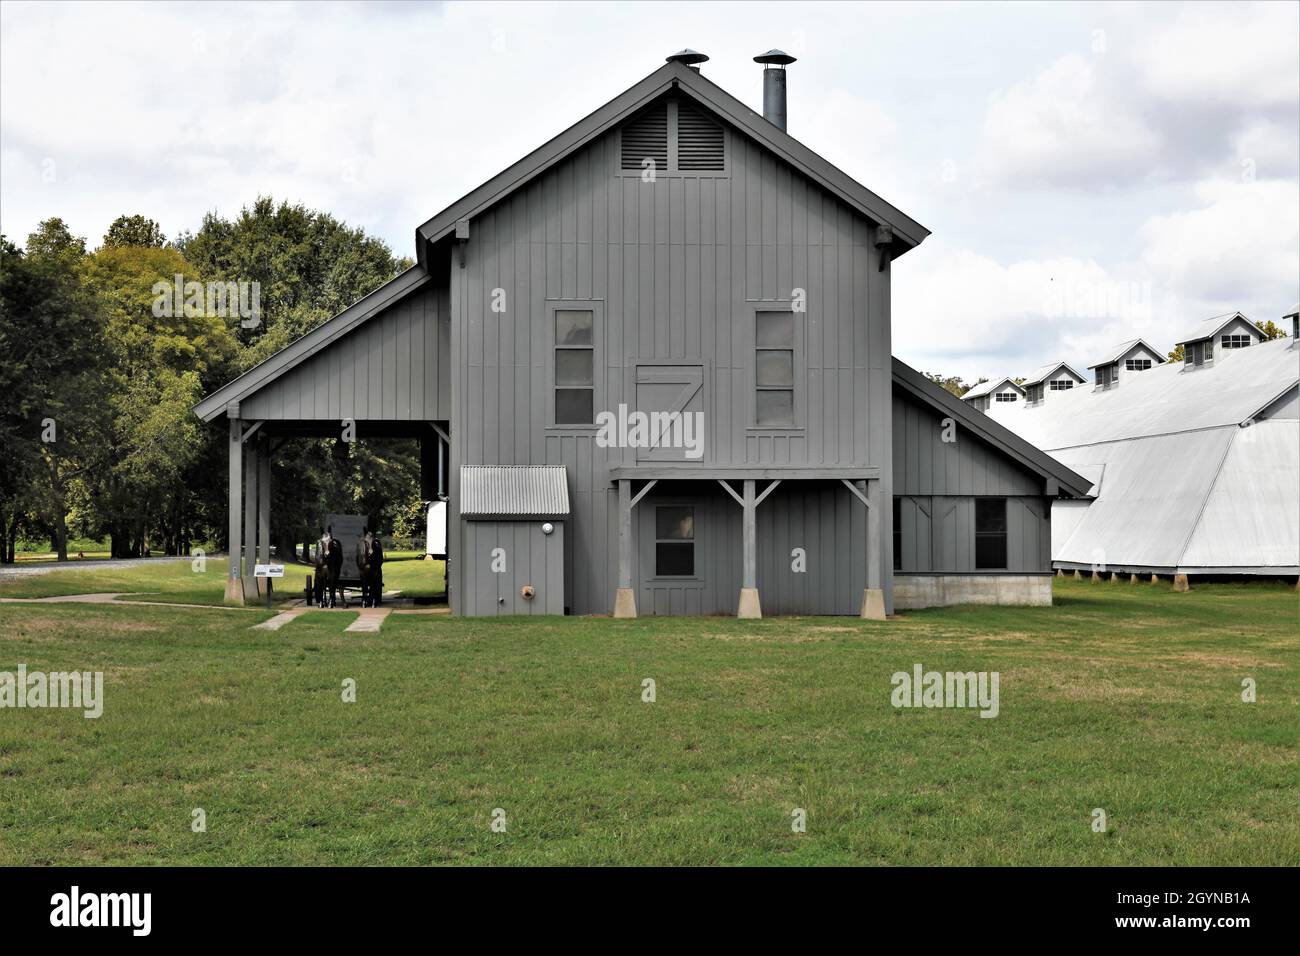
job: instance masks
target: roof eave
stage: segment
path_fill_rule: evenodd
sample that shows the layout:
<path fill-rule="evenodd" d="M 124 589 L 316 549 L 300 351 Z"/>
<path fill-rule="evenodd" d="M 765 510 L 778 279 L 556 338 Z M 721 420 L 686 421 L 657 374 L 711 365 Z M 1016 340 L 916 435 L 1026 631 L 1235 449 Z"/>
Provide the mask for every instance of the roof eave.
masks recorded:
<path fill-rule="evenodd" d="M 1055 483 L 1062 493 L 1078 498 L 1087 497 L 1093 483 L 991 418 L 975 410 L 895 357 L 892 360 L 892 379 L 922 400 L 940 406 L 974 434 L 1002 450 L 1025 467 L 1043 477 L 1048 486 Z"/>

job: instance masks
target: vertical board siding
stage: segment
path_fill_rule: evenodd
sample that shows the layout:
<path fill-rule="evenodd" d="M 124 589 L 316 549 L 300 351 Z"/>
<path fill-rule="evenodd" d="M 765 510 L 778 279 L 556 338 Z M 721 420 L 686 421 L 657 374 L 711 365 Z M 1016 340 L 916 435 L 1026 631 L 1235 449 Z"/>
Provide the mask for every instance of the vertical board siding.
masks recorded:
<path fill-rule="evenodd" d="M 307 358 L 241 403 L 241 414 L 250 420 L 318 420 L 423 421 L 451 419 L 449 290 L 434 283 L 415 292 L 376 315 L 345 336 Z"/>
<path fill-rule="evenodd" d="M 633 360 L 656 359 L 704 363 L 705 465 L 882 465 L 887 461 L 889 354 L 887 304 L 868 225 L 841 202 L 730 128 L 726 131 L 729 176 L 659 176 L 652 184 L 618 172 L 617 136 L 605 136 L 570 156 L 473 221 L 464 270 L 452 263 L 453 349 L 458 360 L 452 465 L 547 463 L 567 467 L 573 511 L 565 560 L 566 603 L 574 613 L 605 613 L 612 605 L 617 534 L 616 498 L 608 468 L 636 460 L 626 450 L 598 448 L 590 430 L 548 428 L 549 300 L 595 299 L 604 303 L 596 353 L 596 410 L 616 410 L 620 401 L 635 407 L 634 384 L 626 372 Z M 753 429 L 755 302 L 788 301 L 796 287 L 806 290 L 807 311 L 796 316 L 803 345 L 798 429 Z M 865 574 L 845 550 L 834 585 L 777 584 L 790 594 L 777 605 L 843 608 L 834 613 L 856 613 Z M 676 613 L 733 613 L 740 576 L 737 564 L 735 587 L 680 588 L 669 583 L 642 590 L 643 614 L 660 607 Z M 832 530 L 819 510 L 809 534 L 850 550 L 841 530 L 866 520 L 847 509 L 847 492 L 806 492 L 826 508 L 833 499 L 838 527 Z M 760 508 L 760 525 L 786 511 L 777 495 L 796 495 L 785 487 Z M 492 311 L 494 289 L 504 292 L 505 311 Z M 733 517 L 739 546 L 739 514 L 719 520 L 719 533 Z M 872 370 L 883 370 L 884 386 L 871 387 Z"/>

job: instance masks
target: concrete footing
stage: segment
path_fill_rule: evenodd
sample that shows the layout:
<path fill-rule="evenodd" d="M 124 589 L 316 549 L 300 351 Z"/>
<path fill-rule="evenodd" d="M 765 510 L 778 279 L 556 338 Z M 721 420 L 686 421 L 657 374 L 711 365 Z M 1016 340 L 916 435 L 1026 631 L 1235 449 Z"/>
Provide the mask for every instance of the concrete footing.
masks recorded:
<path fill-rule="evenodd" d="M 245 595 L 242 577 L 226 577 L 223 603 L 227 605 L 236 606 L 245 606 Z"/>
<path fill-rule="evenodd" d="M 762 615 L 758 588 L 741 588 L 738 604 L 737 617 L 741 619 L 760 619 Z"/>
<path fill-rule="evenodd" d="M 1138 584 L 1139 580 L 1139 575 L 1136 573 L 1130 573 L 1130 585 Z"/>
<path fill-rule="evenodd" d="M 1157 573 L 1152 573 L 1150 577 L 1150 584 L 1154 585 L 1159 583 L 1159 577 Z"/>
<path fill-rule="evenodd" d="M 1073 573 L 1073 578 L 1076 580 L 1080 580 L 1084 577 L 1079 569 L 1075 569 Z"/>
<path fill-rule="evenodd" d="M 1094 569 L 1091 573 L 1090 579 L 1092 583 L 1100 583 L 1102 579 L 1101 575 L 1099 571 Z"/>
<path fill-rule="evenodd" d="M 619 587 L 616 591 L 613 614 L 614 618 L 637 618 L 634 589 Z"/>
<path fill-rule="evenodd" d="M 1180 593 L 1188 592 L 1190 588 L 1188 577 L 1186 574 L 1175 574 L 1173 582 L 1173 591 Z"/>
<path fill-rule="evenodd" d="M 883 589 L 864 589 L 860 613 L 860 618 L 870 620 L 886 620 Z"/>

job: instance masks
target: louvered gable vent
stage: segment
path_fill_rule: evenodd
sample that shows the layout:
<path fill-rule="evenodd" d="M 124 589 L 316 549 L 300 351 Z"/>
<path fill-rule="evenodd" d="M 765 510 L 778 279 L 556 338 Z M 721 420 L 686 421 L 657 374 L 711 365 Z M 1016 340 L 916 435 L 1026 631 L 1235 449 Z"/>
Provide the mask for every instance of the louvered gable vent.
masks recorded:
<path fill-rule="evenodd" d="M 684 102 L 678 104 L 678 168 L 683 171 L 720 171 L 724 169 L 724 134 L 722 126 L 691 104 Z"/>
<path fill-rule="evenodd" d="M 648 108 L 626 123 L 622 130 L 621 165 L 623 170 L 642 170 L 645 158 L 653 159 L 658 170 L 666 171 L 668 167 L 668 130 L 667 103 L 661 102 Z"/>

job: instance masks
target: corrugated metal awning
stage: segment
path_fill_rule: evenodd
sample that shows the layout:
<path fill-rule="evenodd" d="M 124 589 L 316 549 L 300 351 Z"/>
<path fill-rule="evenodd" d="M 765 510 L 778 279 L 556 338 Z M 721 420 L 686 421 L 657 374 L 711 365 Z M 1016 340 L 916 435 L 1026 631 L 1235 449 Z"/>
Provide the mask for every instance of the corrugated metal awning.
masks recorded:
<path fill-rule="evenodd" d="M 494 519 L 565 517 L 570 514 L 566 467 L 557 465 L 462 466 L 460 470 L 461 516 L 467 518 Z"/>

